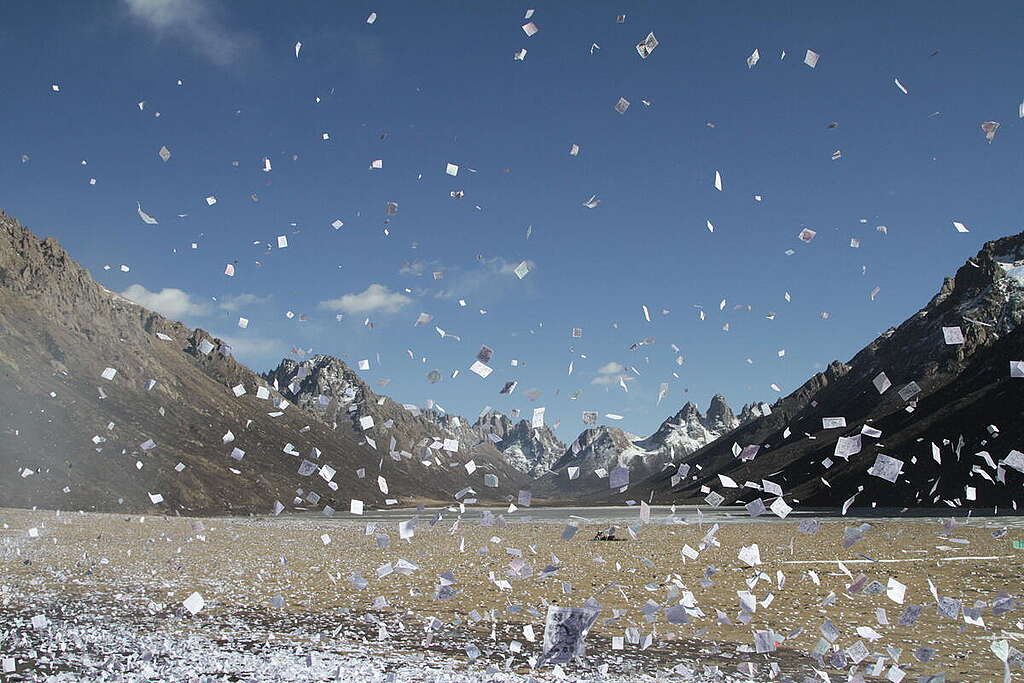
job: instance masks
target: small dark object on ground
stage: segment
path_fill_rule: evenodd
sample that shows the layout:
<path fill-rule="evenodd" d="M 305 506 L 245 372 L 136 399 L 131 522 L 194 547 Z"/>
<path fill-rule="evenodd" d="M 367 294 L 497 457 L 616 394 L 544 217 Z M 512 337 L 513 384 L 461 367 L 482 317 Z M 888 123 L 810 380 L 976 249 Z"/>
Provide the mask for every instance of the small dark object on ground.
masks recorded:
<path fill-rule="evenodd" d="M 596 541 L 624 541 L 627 539 L 616 537 L 615 533 L 617 527 L 613 526 L 606 530 L 598 531 L 593 540 Z"/>

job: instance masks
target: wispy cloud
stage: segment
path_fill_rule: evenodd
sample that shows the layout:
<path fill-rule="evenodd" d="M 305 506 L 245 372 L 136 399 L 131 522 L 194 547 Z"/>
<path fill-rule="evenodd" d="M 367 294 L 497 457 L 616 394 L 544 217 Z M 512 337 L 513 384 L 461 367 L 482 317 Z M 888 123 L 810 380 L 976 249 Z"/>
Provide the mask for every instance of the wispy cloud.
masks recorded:
<path fill-rule="evenodd" d="M 634 381 L 636 377 L 626 374 L 620 374 L 610 375 L 607 374 L 594 377 L 591 381 L 591 384 L 596 385 L 618 385 L 621 380 L 626 383 Z"/>
<path fill-rule="evenodd" d="M 614 361 L 610 361 L 597 369 L 598 375 L 591 380 L 591 384 L 596 385 L 619 385 L 620 381 L 626 383 L 634 381 L 635 377 L 626 373 L 626 367 L 620 363 Z"/>
<path fill-rule="evenodd" d="M 269 302 L 273 298 L 270 296 L 260 296 L 249 293 L 245 293 L 237 295 L 226 295 L 220 298 L 218 306 L 221 310 L 233 312 L 241 310 L 243 307 L 261 305 Z"/>
<path fill-rule="evenodd" d="M 500 258 L 496 259 L 496 261 L 500 262 L 500 267 L 498 267 L 498 272 L 503 275 L 515 275 L 515 270 L 523 261 L 510 262 Z M 531 260 L 524 260 L 530 272 L 536 271 L 536 263 Z"/>
<path fill-rule="evenodd" d="M 423 275 L 430 264 L 422 260 L 414 260 L 416 261 L 404 262 L 400 267 L 399 272 L 400 274 L 410 276 L 419 277 Z M 443 270 L 443 268 L 436 268 L 436 270 Z M 431 262 L 435 265 L 440 265 L 435 262 Z"/>
<path fill-rule="evenodd" d="M 195 50 L 217 64 L 222 66 L 232 63 L 252 42 L 252 38 L 246 34 L 226 26 L 215 10 L 215 5 L 207 0 L 122 0 L 130 15 L 161 38 L 168 37 L 184 40 Z"/>
<path fill-rule="evenodd" d="M 283 358 L 288 355 L 289 345 L 282 340 L 275 338 L 252 336 L 240 336 L 234 335 L 228 336 L 216 335 L 230 347 L 232 356 L 237 360 L 252 368 L 263 366 L 274 366 Z"/>
<path fill-rule="evenodd" d="M 360 293 L 350 293 L 337 298 L 320 302 L 319 307 L 351 314 L 357 314 L 373 312 L 396 312 L 411 302 L 411 298 L 401 293 L 392 291 L 384 285 L 373 283 Z"/>
<path fill-rule="evenodd" d="M 189 294 L 178 288 L 164 288 L 157 292 L 150 291 L 136 282 L 120 293 L 121 296 L 135 302 L 168 318 L 178 319 L 184 316 L 202 316 L 210 312 L 210 307 L 206 303 L 193 301 Z"/>
<path fill-rule="evenodd" d="M 508 260 L 499 256 L 478 260 L 476 268 L 465 270 L 455 267 L 435 269 L 445 271 L 445 289 L 429 292 L 438 299 L 449 299 L 469 298 L 485 293 L 493 293 L 506 290 L 513 285 L 521 287 L 525 284 L 514 273 L 515 269 L 523 260 Z M 528 277 L 532 277 L 538 266 L 532 261 L 526 260 L 530 273 Z"/>

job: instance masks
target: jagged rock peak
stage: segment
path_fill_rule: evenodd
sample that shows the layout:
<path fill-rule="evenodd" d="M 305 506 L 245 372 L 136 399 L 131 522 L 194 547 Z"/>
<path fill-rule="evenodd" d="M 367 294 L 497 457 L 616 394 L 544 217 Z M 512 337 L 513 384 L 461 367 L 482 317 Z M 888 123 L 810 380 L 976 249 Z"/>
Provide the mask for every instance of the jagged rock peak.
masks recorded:
<path fill-rule="evenodd" d="M 703 424 L 704 416 L 697 405 L 690 401 L 687 401 L 680 409 L 674 417 L 675 420 L 680 421 L 695 418 Z"/>
<path fill-rule="evenodd" d="M 509 417 L 497 412 L 490 412 L 474 422 L 474 427 L 486 434 L 493 434 L 498 440 L 495 444 L 496 448 L 502 452 L 510 465 L 532 477 L 539 477 L 548 471 L 554 462 L 560 458 L 566 450 L 566 446 L 558 439 L 546 424 L 536 429 L 525 418 L 514 424 Z"/>
<path fill-rule="evenodd" d="M 739 424 L 744 424 L 760 416 L 760 409 L 755 412 L 755 407 L 759 408 L 759 404 L 755 403 L 749 403 L 743 405 L 740 413 L 738 417 Z"/>
<path fill-rule="evenodd" d="M 727 430 L 735 428 L 738 424 L 736 416 L 723 395 L 719 394 L 715 394 L 712 398 L 705 418 L 707 427 L 712 430 L 717 431 Z"/>
<path fill-rule="evenodd" d="M 494 411 L 490 411 L 476 419 L 473 426 L 494 434 L 498 436 L 503 437 L 513 429 L 514 424 L 509 417 L 500 412 Z"/>
<path fill-rule="evenodd" d="M 304 366 L 309 374 L 326 373 L 352 380 L 363 381 L 358 376 L 342 359 L 326 354 L 317 354 L 307 359 L 299 360 L 288 358 L 282 359 L 277 368 L 265 374 L 279 376 L 295 375 L 299 372 L 299 368 Z"/>
<path fill-rule="evenodd" d="M 631 446 L 632 442 L 624 431 L 615 427 L 605 425 L 602 425 L 585 430 L 577 438 L 577 444 L 580 450 L 595 446 L 596 444 L 605 443 L 620 449 L 625 449 Z"/>

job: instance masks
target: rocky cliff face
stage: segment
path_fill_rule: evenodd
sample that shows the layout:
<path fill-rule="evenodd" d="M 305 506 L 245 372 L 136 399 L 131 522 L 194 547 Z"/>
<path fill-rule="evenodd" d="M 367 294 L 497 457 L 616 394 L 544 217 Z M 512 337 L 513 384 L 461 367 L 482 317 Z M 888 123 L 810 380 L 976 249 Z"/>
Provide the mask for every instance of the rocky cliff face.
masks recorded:
<path fill-rule="evenodd" d="M 707 428 L 711 431 L 720 435 L 735 428 L 739 425 L 739 421 L 722 394 L 717 394 L 712 397 L 705 419 Z"/>
<path fill-rule="evenodd" d="M 770 477 L 784 489 L 789 500 L 816 505 L 836 505 L 856 495 L 856 504 L 982 506 L 1019 505 L 1023 460 L 1012 454 L 1024 441 L 1019 406 L 1024 396 L 1024 381 L 1010 376 L 1010 363 L 1024 359 L 1024 233 L 989 242 L 943 283 L 931 302 L 900 325 L 884 332 L 846 363 L 836 361 L 743 427 L 682 459 L 682 464 L 701 466 L 674 480 L 671 472 L 656 474 L 637 488 L 663 502 L 703 499 L 700 486 L 708 486 L 728 502 L 746 501 L 761 495 L 755 488 L 723 488 L 720 474 L 740 483 Z M 871 474 L 878 453 L 900 460 L 902 471 L 893 483 Z M 824 418 L 843 417 L 846 427 L 832 427 Z M 756 447 L 737 457 L 744 447 Z M 857 438 L 857 452 L 850 453 Z"/>
<path fill-rule="evenodd" d="M 558 439 L 547 425 L 534 429 L 526 419 L 514 423 L 503 414 L 491 412 L 477 420 L 474 426 L 489 438 L 496 437 L 491 439 L 503 454 L 511 466 L 535 479 L 550 471 L 554 462 L 565 452 L 567 446 Z"/>
<path fill-rule="evenodd" d="M 711 400 L 707 414 L 702 414 L 699 408 L 691 402 L 687 402 L 677 414 L 665 420 L 656 432 L 647 438 L 636 442 L 637 446 L 647 451 L 667 451 L 671 460 L 677 455 L 684 456 L 702 447 L 739 426 L 742 422 L 735 415 L 722 395 L 716 394 Z"/>
<path fill-rule="evenodd" d="M 191 330 L 104 289 L 52 239 L 41 240 L 8 215 L 0 214 L 0 415 L 0 467 L 8 474 L 0 478 L 0 499 L 5 505 L 73 509 L 153 511 L 206 514 L 271 511 L 275 506 L 346 510 L 352 497 L 373 505 L 416 499 L 448 500 L 463 487 L 472 486 L 481 497 L 500 502 L 517 491 L 521 476 L 502 462 L 467 475 L 465 454 L 436 459 L 428 466 L 416 458 L 380 458 L 361 432 L 328 423 L 231 358 L 225 345 L 203 330 Z M 484 487 L 484 473 L 497 475 L 498 488 Z M 377 483 L 383 477 L 388 493 Z"/>

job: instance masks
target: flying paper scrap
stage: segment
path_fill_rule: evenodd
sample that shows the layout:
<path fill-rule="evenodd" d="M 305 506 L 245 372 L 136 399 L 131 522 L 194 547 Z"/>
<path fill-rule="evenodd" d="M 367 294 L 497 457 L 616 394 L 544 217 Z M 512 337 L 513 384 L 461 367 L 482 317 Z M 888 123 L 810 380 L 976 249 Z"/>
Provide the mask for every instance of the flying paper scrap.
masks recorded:
<path fill-rule="evenodd" d="M 599 610 L 587 608 L 571 608 L 550 606 L 547 613 L 543 643 L 543 654 L 537 666 L 541 666 L 545 663 L 559 664 L 568 662 L 585 654 L 585 637 L 599 614 Z"/>
<path fill-rule="evenodd" d="M 636 45 L 636 49 L 641 58 L 646 59 L 658 45 L 658 41 L 652 32 L 650 32 L 645 39 Z"/>

